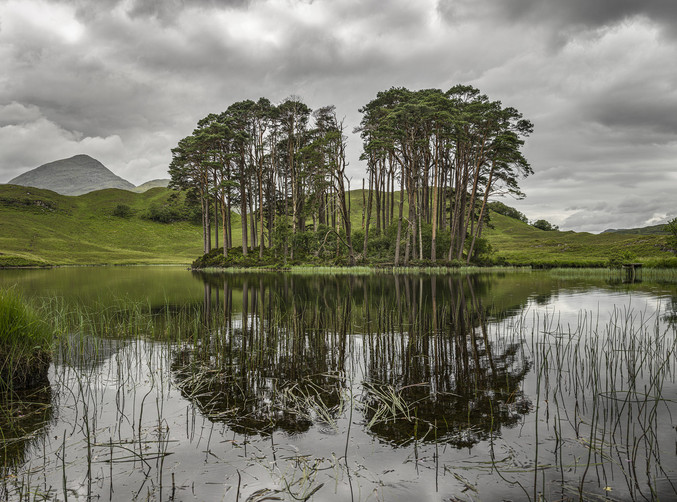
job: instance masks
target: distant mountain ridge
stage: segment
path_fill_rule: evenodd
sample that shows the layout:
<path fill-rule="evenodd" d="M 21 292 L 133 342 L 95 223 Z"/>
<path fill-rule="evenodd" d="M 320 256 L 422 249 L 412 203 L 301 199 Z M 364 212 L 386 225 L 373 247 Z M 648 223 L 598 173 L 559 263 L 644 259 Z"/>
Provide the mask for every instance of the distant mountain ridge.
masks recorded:
<path fill-rule="evenodd" d="M 81 195 L 92 191 L 109 188 L 115 188 L 127 190 L 133 190 L 135 185 L 116 175 L 97 160 L 87 155 L 82 154 L 66 159 L 62 159 L 42 165 L 16 177 L 8 182 L 11 184 L 48 189 L 64 195 Z"/>
<path fill-rule="evenodd" d="M 670 233 L 666 229 L 666 224 L 659 224 L 645 227 L 625 229 L 608 229 L 601 233 L 619 233 L 623 234 L 646 235 L 662 235 Z"/>
<path fill-rule="evenodd" d="M 133 191 L 138 193 L 142 193 L 153 188 L 161 187 L 163 188 L 167 188 L 170 181 L 169 179 L 155 179 L 146 182 L 134 188 Z"/>

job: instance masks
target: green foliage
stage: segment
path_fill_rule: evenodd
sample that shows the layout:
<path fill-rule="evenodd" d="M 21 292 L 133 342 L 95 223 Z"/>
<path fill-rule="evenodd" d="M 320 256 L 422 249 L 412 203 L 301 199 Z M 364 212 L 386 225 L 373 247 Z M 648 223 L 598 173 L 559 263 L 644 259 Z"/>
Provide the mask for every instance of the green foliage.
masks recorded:
<path fill-rule="evenodd" d="M 188 199 L 182 202 L 175 192 L 169 196 L 163 203 L 153 202 L 143 216 L 146 219 L 160 223 L 172 223 L 182 221 L 190 221 L 195 222 L 196 211 L 197 213 L 197 223 L 201 222 L 201 215 L 192 200 Z"/>
<path fill-rule="evenodd" d="M 31 309 L 24 302 L 13 290 L 0 290 L 0 380 L 2 387 L 17 388 L 29 387 L 45 381 L 51 355 L 52 334 L 46 323 Z"/>
<path fill-rule="evenodd" d="M 552 224 L 546 220 L 544 219 L 539 219 L 532 224 L 532 226 L 538 229 L 545 231 L 553 231 L 558 230 L 558 226 Z"/>
<path fill-rule="evenodd" d="M 306 256 L 316 247 L 315 245 L 317 241 L 315 233 L 310 231 L 305 231 L 301 232 L 297 232 L 291 236 L 291 245 L 294 249 L 294 254 Z"/>
<path fill-rule="evenodd" d="M 149 208 L 144 217 L 149 220 L 161 223 L 171 223 L 184 220 L 186 219 L 186 215 L 177 207 L 165 204 L 161 206 L 154 204 L 149 207 Z"/>
<path fill-rule="evenodd" d="M 668 243 L 674 248 L 674 251 L 677 255 L 677 217 L 668 222 L 665 228 L 669 233 L 670 235 L 668 239 Z"/>
<path fill-rule="evenodd" d="M 630 251 L 633 257 L 630 261 L 644 264 L 645 267 L 669 267 L 660 263 L 672 258 L 673 254 L 665 249 L 665 237 L 658 235 L 634 235 L 618 233 L 610 233 L 592 234 L 584 232 L 545 232 L 517 220 L 498 214 L 492 213 L 493 228 L 486 229 L 485 235 L 495 250 L 495 259 L 501 259 L 504 263 L 517 266 L 552 267 L 608 267 L 622 261 L 623 253 Z"/>
<path fill-rule="evenodd" d="M 510 207 L 499 201 L 496 201 L 488 203 L 488 207 L 496 213 L 501 214 L 508 217 L 516 219 L 525 223 L 529 223 L 527 217 L 522 213 L 516 209 Z"/>
<path fill-rule="evenodd" d="M 38 267 L 43 267 L 48 264 L 44 260 L 28 258 L 22 256 L 10 255 L 0 253 L 0 268 Z"/>
<path fill-rule="evenodd" d="M 278 217 L 274 223 L 272 237 L 274 251 L 279 254 L 283 253 L 285 245 L 289 246 L 289 240 L 292 233 L 291 223 L 289 217 Z"/>
<path fill-rule="evenodd" d="M 129 206 L 125 204 L 118 204 L 113 211 L 113 216 L 124 218 L 128 218 L 132 216 L 133 212 L 130 206 Z"/>
<path fill-rule="evenodd" d="M 14 290 L 0 290 L 0 347 L 21 347 L 31 350 L 35 348 L 49 348 L 51 343 L 51 334 L 46 324 L 33 310 L 28 307 Z"/>
<path fill-rule="evenodd" d="M 277 269 L 282 267 L 281 256 L 268 249 L 264 250 L 264 255 L 263 259 L 259 259 L 258 251 L 249 252 L 245 257 L 242 253 L 241 247 L 229 248 L 227 257 L 223 257 L 223 247 L 213 249 L 208 253 L 198 258 L 192 263 L 192 267 L 196 269 L 213 268 L 266 268 Z"/>
<path fill-rule="evenodd" d="M 0 187 L 0 199 L 13 201 L 29 197 L 32 202 L 28 204 L 0 203 L 0 267 L 43 266 L 50 264 L 155 263 L 174 263 L 187 264 L 200 255 L 202 248 L 201 228 L 184 221 L 162 224 L 140 217 L 154 204 L 161 208 L 173 197 L 176 204 L 196 212 L 199 221 L 199 206 L 188 202 L 189 198 L 165 188 L 156 188 L 140 194 L 118 190 L 105 190 L 76 197 L 62 196 L 49 191 L 30 188 L 28 196 L 25 187 L 5 185 Z M 519 220 L 491 211 L 492 228 L 486 228 L 482 235 L 492 247 L 491 255 L 483 251 L 473 263 L 487 265 L 595 267 L 608 267 L 614 257 L 619 257 L 625 250 L 634 253 L 634 260 L 648 267 L 674 267 L 674 247 L 669 247 L 666 235 L 633 235 L 617 233 L 590 234 L 570 232 L 544 232 Z M 396 222 L 382 231 L 377 230 L 372 219 L 366 257 L 362 257 L 364 232 L 361 228 L 362 194 L 360 190 L 350 192 L 353 224 L 353 243 L 359 265 L 390 266 L 393 262 L 397 228 Z M 295 251 L 294 264 L 347 264 L 347 248 L 339 242 L 337 257 L 336 234 L 325 226 L 320 226 L 306 246 L 305 255 Z M 453 264 L 445 261 L 448 252 L 449 234 L 447 229 L 437 232 L 437 262 L 430 264 L 430 227 L 424 224 L 424 259 L 420 266 L 448 266 Z M 278 216 L 275 226 L 271 261 L 283 265 L 285 234 L 291 251 L 291 221 Z M 134 213 L 130 218 L 113 218 L 112 213 L 118 204 L 128 205 Z M 238 215 L 233 214 L 233 246 L 240 248 L 240 224 Z M 58 210 L 51 211 L 36 203 L 43 198 Z M 258 250 L 248 254 L 247 260 L 256 266 Z"/>
<path fill-rule="evenodd" d="M 622 267 L 623 261 L 620 255 L 616 254 L 608 259 L 607 264 L 608 268 L 618 269 Z"/>
<path fill-rule="evenodd" d="M 475 262 L 481 264 L 492 265 L 496 264 L 492 256 L 493 252 L 493 248 L 488 239 L 484 237 L 476 239 L 475 246 Z"/>

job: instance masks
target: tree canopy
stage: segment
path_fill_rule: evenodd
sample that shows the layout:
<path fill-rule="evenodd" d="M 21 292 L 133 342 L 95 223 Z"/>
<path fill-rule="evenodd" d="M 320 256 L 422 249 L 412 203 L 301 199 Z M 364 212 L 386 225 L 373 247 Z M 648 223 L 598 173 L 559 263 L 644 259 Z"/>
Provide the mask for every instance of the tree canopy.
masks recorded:
<path fill-rule="evenodd" d="M 362 118 L 356 132 L 360 133 L 369 189 L 363 192 L 362 253 L 355 251 L 349 199 L 350 180 L 347 175 L 345 126 L 332 105 L 313 110 L 297 97 L 290 97 L 276 106 L 265 98 L 235 102 L 220 114 L 211 114 L 199 121 L 195 130 L 174 148 L 170 171 L 172 187 L 189 191 L 201 204 L 205 254 L 219 245 L 219 233 L 215 228 L 213 244 L 211 225 L 220 226 L 224 257 L 233 246 L 232 219 L 240 218 L 242 256 L 257 248 L 261 258 L 266 247 L 278 250 L 284 261 L 295 258 L 295 240 L 309 228 L 324 234 L 323 245 L 329 238 L 335 243 L 336 255 L 345 254 L 350 265 L 366 258 L 371 230 L 377 237 L 392 228 L 394 265 L 406 265 L 413 259 L 472 260 L 483 247 L 480 236 L 488 218 L 488 198 L 502 194 L 523 197 L 518 181 L 533 172 L 522 152 L 525 138 L 532 132 L 534 126 L 515 109 L 491 100 L 474 87 L 459 84 L 446 91 L 431 88 L 417 91 L 394 87 L 378 93 L 375 98 L 361 108 Z"/>

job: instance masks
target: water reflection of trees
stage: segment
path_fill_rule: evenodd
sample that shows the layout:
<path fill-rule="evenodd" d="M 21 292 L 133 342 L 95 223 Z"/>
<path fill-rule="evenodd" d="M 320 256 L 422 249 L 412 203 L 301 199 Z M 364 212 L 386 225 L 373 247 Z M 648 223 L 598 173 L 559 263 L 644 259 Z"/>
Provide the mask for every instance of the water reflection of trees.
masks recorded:
<path fill-rule="evenodd" d="M 317 308 L 293 302 L 289 305 L 275 288 L 265 287 L 264 281 L 244 281 L 237 292 L 241 297 L 241 313 L 233 310 L 234 289 L 224 280 L 221 290 L 205 282 L 205 321 L 208 328 L 196 343 L 177 352 L 171 366 L 183 395 L 189 398 L 212 420 L 225 422 L 236 432 L 267 433 L 280 429 L 290 433 L 307 431 L 314 421 L 333 421 L 342 408 L 343 367 L 348 337 L 340 315 L 329 319 L 319 317 Z"/>
<path fill-rule="evenodd" d="M 204 323 L 210 327 L 198 342 L 177 352 L 172 369 L 183 394 L 194 401 L 208 417 L 228 423 L 234 430 L 264 433 L 279 429 L 290 432 L 307 430 L 314 422 L 335 420 L 343 411 L 348 377 L 361 387 L 359 402 L 369 431 L 379 438 L 395 444 L 436 440 L 467 447 L 518 422 L 530 405 L 519 387 L 530 367 L 521 350 L 520 342 L 490 331 L 486 320 L 491 313 L 489 283 L 481 277 L 353 276 L 206 276 L 205 283 Z"/>
<path fill-rule="evenodd" d="M 491 341 L 486 319 L 488 315 L 481 297 L 476 295 L 475 278 L 447 278 L 412 281 L 405 277 L 396 279 L 395 288 L 404 292 L 397 310 L 380 310 L 377 315 L 379 328 L 365 337 L 366 377 L 370 383 L 365 386 L 366 417 L 374 433 L 384 439 L 401 445 L 414 440 L 435 440 L 448 442 L 457 446 L 469 446 L 488 436 L 491 432 L 498 433 L 501 427 L 515 424 L 529 408 L 529 402 L 519 388 L 529 369 L 529 364 L 522 355 L 520 342 L 497 338 Z M 394 413 L 383 413 L 384 405 L 398 403 Z M 447 295 L 439 295 L 440 288 L 446 288 Z"/>

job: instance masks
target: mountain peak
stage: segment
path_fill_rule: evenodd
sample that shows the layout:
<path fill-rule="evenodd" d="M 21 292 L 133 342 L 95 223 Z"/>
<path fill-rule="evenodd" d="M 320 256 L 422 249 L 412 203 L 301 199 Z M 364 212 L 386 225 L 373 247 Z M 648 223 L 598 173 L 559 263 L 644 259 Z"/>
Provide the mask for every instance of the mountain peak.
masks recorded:
<path fill-rule="evenodd" d="M 64 195 L 79 195 L 100 189 L 115 188 L 130 190 L 134 188 L 133 184 L 114 174 L 99 161 L 85 154 L 79 154 L 72 157 L 47 163 L 20 175 L 8 182 L 12 184 L 49 189 Z"/>

